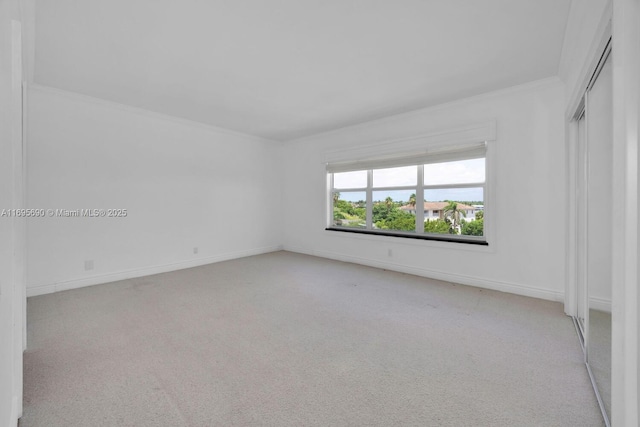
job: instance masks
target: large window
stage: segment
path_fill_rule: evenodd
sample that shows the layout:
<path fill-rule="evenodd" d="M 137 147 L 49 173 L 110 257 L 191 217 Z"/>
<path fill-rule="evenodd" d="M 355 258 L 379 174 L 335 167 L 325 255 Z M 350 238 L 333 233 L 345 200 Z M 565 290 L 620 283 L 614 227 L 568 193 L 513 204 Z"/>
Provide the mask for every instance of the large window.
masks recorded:
<path fill-rule="evenodd" d="M 329 188 L 329 230 L 389 235 L 393 236 L 481 244 L 486 244 L 484 221 L 486 185 L 486 143 L 436 150 L 415 155 L 366 161 L 331 163 L 327 165 Z"/>

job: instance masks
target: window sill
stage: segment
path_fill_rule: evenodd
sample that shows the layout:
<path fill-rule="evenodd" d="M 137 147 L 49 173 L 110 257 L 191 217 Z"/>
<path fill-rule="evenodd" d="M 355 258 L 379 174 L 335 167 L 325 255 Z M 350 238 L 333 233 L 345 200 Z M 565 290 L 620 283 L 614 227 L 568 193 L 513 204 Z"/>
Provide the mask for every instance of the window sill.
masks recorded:
<path fill-rule="evenodd" d="M 359 235 L 376 236 L 390 237 L 439 242 L 462 244 L 480 246 L 489 246 L 488 241 L 467 237 L 455 237 L 448 235 L 426 234 L 420 234 L 397 232 L 390 231 L 390 232 L 377 231 L 332 227 L 328 227 L 324 230 L 338 232 L 351 233 Z"/>

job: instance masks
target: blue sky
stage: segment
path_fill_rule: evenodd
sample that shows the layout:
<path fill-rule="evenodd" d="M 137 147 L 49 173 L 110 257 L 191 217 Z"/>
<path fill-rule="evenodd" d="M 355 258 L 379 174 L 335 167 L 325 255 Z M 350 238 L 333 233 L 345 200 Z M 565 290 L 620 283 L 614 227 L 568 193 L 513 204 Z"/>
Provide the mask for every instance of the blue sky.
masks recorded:
<path fill-rule="evenodd" d="M 483 158 L 459 161 L 424 165 L 424 185 L 430 185 L 476 183 L 482 183 L 485 179 L 485 162 Z M 417 166 L 407 166 L 397 168 L 379 169 L 373 171 L 373 187 L 392 187 L 416 185 L 417 181 Z M 364 191 L 350 192 L 340 191 L 340 188 L 362 188 L 367 186 L 367 175 L 366 171 L 334 173 L 334 186 L 341 194 L 341 199 L 354 202 L 367 199 Z M 469 188 L 425 190 L 425 201 L 442 201 L 446 200 L 469 201 L 483 201 L 483 188 L 479 187 Z M 390 196 L 394 201 L 408 201 L 410 196 L 416 190 L 374 190 L 373 201 L 383 200 Z"/>

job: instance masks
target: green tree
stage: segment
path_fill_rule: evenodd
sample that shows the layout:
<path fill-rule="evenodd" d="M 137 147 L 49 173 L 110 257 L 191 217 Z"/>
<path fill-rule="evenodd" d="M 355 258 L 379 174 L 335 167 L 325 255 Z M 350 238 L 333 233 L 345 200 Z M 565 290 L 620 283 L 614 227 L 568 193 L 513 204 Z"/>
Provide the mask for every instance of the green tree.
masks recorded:
<path fill-rule="evenodd" d="M 425 221 L 424 226 L 424 232 L 429 233 L 448 234 L 450 229 L 449 225 L 445 220 L 441 219 L 437 219 L 433 220 Z"/>
<path fill-rule="evenodd" d="M 384 229 L 404 231 L 415 231 L 415 216 L 396 207 L 394 207 L 390 213 L 384 218 L 380 218 L 378 221 L 374 222 L 378 229 Z"/>
<path fill-rule="evenodd" d="M 390 213 L 387 209 L 384 203 L 380 202 L 376 202 L 378 203 L 374 203 L 372 210 L 373 218 L 372 217 L 373 223 L 376 223 L 382 220 L 386 220 Z"/>
<path fill-rule="evenodd" d="M 483 218 L 475 220 L 466 223 L 462 226 L 461 235 L 483 236 Z"/>
<path fill-rule="evenodd" d="M 411 207 L 415 207 L 416 205 L 416 194 L 414 193 L 410 195 L 409 200 L 409 204 Z"/>
<path fill-rule="evenodd" d="M 390 196 L 385 199 L 385 205 L 388 213 L 390 213 L 392 209 L 394 206 L 393 200 Z"/>
<path fill-rule="evenodd" d="M 334 223 L 339 226 L 356 227 L 363 227 L 366 222 L 366 209 L 356 207 L 356 203 L 349 202 L 345 200 L 340 200 L 340 192 L 335 192 L 332 197 L 333 199 L 333 213 Z"/>
<path fill-rule="evenodd" d="M 449 224 L 450 227 L 449 232 L 451 234 L 458 234 L 461 226 L 461 221 L 462 217 L 466 217 L 466 213 L 462 210 L 458 210 L 458 203 L 453 201 L 449 201 L 448 205 L 444 208 L 444 212 L 445 218 Z"/>
<path fill-rule="evenodd" d="M 481 210 L 475 213 L 475 219 L 478 220 L 482 220 L 484 215 L 483 216 L 484 212 L 485 211 Z"/>
<path fill-rule="evenodd" d="M 338 208 L 341 211 L 349 215 L 354 215 L 354 208 L 352 204 L 344 200 L 337 200 L 334 204 L 334 208 Z"/>

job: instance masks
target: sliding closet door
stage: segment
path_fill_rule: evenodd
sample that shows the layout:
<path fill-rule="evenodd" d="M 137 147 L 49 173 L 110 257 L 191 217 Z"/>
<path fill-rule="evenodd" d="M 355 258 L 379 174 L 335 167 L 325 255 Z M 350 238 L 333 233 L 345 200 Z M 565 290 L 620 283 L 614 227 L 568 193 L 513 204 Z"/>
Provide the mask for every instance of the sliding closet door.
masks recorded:
<path fill-rule="evenodd" d="M 577 168 L 577 177 L 576 181 L 578 184 L 576 203 L 577 211 L 576 221 L 577 255 L 577 269 L 576 273 L 577 283 L 577 292 L 576 296 L 577 300 L 577 321 L 583 341 L 586 341 L 587 333 L 588 306 L 587 297 L 587 238 L 588 232 L 587 221 L 588 217 L 587 200 L 587 167 L 588 163 L 586 133 L 586 112 L 583 112 L 578 121 Z"/>
<path fill-rule="evenodd" d="M 612 211 L 617 208 L 612 204 L 612 155 L 613 151 L 612 78 L 612 62 L 610 54 L 587 93 L 586 107 L 587 188 L 586 201 L 587 207 L 586 262 L 588 314 L 587 362 L 593 376 L 607 414 L 610 414 L 611 390 L 611 322 L 612 232 L 616 225 L 612 221 Z"/>

